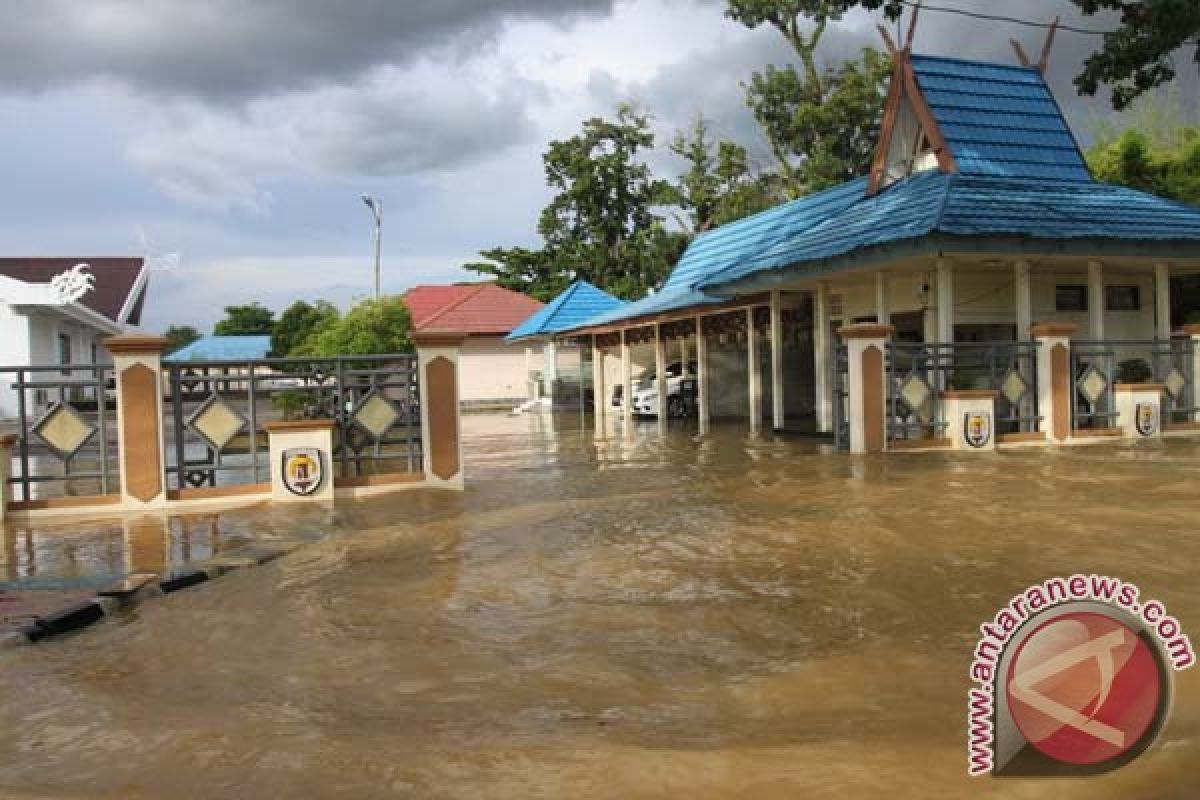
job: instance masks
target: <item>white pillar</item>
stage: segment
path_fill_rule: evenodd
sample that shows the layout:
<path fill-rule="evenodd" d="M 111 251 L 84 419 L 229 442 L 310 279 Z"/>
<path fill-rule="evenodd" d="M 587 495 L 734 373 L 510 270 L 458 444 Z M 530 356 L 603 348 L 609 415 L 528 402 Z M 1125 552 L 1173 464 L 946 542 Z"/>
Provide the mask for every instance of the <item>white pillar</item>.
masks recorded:
<path fill-rule="evenodd" d="M 1017 333 L 1016 337 L 1018 341 L 1031 341 L 1030 329 L 1032 325 L 1032 299 L 1031 270 L 1030 263 L 1025 260 L 1018 260 L 1014 267 L 1015 309 Z"/>
<path fill-rule="evenodd" d="M 656 369 L 655 378 L 657 422 L 660 434 L 666 433 L 667 427 L 668 385 L 665 373 L 666 369 L 666 343 L 661 334 L 661 325 L 656 323 L 654 327 L 655 345 L 655 361 Z"/>
<path fill-rule="evenodd" d="M 761 426 L 761 374 L 757 336 L 754 321 L 754 308 L 746 308 L 747 341 L 748 405 L 749 428 L 751 433 L 758 433 Z"/>
<path fill-rule="evenodd" d="M 886 272 L 880 270 L 875 273 L 875 295 L 876 315 L 877 323 L 883 325 L 890 324 L 890 314 L 888 306 L 888 278 Z"/>
<path fill-rule="evenodd" d="M 948 260 L 939 258 L 936 265 L 937 321 L 937 335 L 939 343 L 954 343 L 954 285 L 952 267 Z"/>
<path fill-rule="evenodd" d="M 630 346 L 628 340 L 628 330 L 621 330 L 622 387 L 622 407 L 623 427 L 626 436 L 633 436 L 632 375 L 632 368 Z"/>
<path fill-rule="evenodd" d="M 542 390 L 543 396 L 553 399 L 553 389 L 554 383 L 557 379 L 557 348 L 553 339 L 549 339 L 543 346 L 543 373 Z"/>
<path fill-rule="evenodd" d="M 607 407 L 607 394 L 605 390 L 604 353 L 597 345 L 597 338 L 594 334 L 591 338 L 592 346 L 593 394 L 593 408 L 594 430 L 597 435 L 602 435 L 606 429 L 605 422 Z"/>
<path fill-rule="evenodd" d="M 1093 341 L 1103 341 L 1105 336 L 1104 318 L 1105 306 L 1105 296 L 1102 264 L 1097 261 L 1092 261 L 1087 264 L 1089 337 Z"/>
<path fill-rule="evenodd" d="M 831 352 L 828 286 L 825 282 L 819 282 L 813 294 L 813 341 L 814 363 L 814 385 L 816 418 L 818 431 L 829 433 L 833 427 L 833 412 L 829 383 L 831 364 Z"/>
<path fill-rule="evenodd" d="M 772 422 L 774 430 L 782 430 L 785 424 L 784 413 L 783 362 L 783 338 L 782 305 L 781 293 L 777 290 L 770 293 L 770 319 L 772 398 Z"/>
<path fill-rule="evenodd" d="M 709 399 L 708 380 L 707 343 L 703 329 L 703 317 L 697 317 L 695 321 L 696 326 L 697 384 L 697 408 L 699 432 L 703 434 L 709 431 Z"/>
<path fill-rule="evenodd" d="M 1156 338 L 1166 340 L 1170 339 L 1171 334 L 1169 266 L 1165 263 L 1157 263 L 1154 267 L 1155 299 L 1155 318 L 1156 322 L 1155 333 Z"/>

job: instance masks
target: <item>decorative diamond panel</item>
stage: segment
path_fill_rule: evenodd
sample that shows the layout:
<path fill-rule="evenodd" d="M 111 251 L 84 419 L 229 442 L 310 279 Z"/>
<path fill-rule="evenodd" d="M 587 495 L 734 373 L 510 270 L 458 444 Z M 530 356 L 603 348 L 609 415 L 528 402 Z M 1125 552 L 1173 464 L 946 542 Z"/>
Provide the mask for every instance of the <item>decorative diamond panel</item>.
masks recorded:
<path fill-rule="evenodd" d="M 1001 391 L 1010 404 L 1017 406 L 1028 390 L 1028 384 L 1016 369 L 1012 369 L 1005 378 L 1001 385 Z"/>
<path fill-rule="evenodd" d="M 402 415 L 390 401 L 373 389 L 362 402 L 354 413 L 352 419 L 376 440 L 382 439 L 389 429 L 395 425 Z"/>
<path fill-rule="evenodd" d="M 57 454 L 64 459 L 70 458 L 95 434 L 97 427 L 86 420 L 72 406 L 56 403 L 33 428 L 33 432 Z"/>
<path fill-rule="evenodd" d="M 1177 368 L 1172 367 L 1164 382 L 1167 391 L 1173 400 L 1179 400 L 1187 384 L 1186 378 L 1180 372 Z"/>
<path fill-rule="evenodd" d="M 903 400 L 922 422 L 927 422 L 929 417 L 928 405 L 933 394 L 927 382 L 920 375 L 913 374 L 902 385 L 900 394 Z"/>
<path fill-rule="evenodd" d="M 1087 372 L 1079 384 L 1080 391 L 1092 406 L 1094 407 L 1108 386 L 1108 382 L 1104 375 L 1093 366 L 1089 366 Z"/>
<path fill-rule="evenodd" d="M 188 425 L 205 440 L 214 450 L 221 451 L 243 430 L 247 423 L 245 417 L 231 407 L 216 394 L 210 396 L 188 421 Z"/>

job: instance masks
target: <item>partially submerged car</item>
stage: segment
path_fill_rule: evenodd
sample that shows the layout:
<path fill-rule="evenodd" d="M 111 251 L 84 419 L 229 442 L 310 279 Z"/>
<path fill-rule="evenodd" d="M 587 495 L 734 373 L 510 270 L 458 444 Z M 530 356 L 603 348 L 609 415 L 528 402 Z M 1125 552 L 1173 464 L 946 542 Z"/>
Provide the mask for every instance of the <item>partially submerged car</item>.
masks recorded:
<path fill-rule="evenodd" d="M 690 393 L 694 392 L 697 369 L 697 362 L 693 360 L 687 363 L 685 372 L 683 363 L 679 361 L 672 362 L 667 365 L 665 371 L 667 398 L 667 415 L 671 418 L 680 418 L 686 415 L 691 404 Z M 632 399 L 634 415 L 656 417 L 658 413 L 658 395 L 655 370 L 651 369 L 635 382 Z"/>

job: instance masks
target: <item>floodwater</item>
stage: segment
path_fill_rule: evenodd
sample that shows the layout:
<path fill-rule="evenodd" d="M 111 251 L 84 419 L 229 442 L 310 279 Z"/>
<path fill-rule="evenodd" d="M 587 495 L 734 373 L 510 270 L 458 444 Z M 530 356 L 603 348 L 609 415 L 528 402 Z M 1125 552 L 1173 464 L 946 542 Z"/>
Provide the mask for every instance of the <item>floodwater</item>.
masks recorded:
<path fill-rule="evenodd" d="M 1200 640 L 1199 442 L 1018 451 L 994 455 L 903 455 L 875 458 L 823 455 L 815 443 L 719 429 L 702 442 L 684 433 L 596 443 L 569 418 L 557 432 L 546 419 L 468 418 L 470 489 L 462 494 L 416 491 L 285 517 L 292 526 L 335 532 L 279 561 L 141 606 L 128 618 L 73 637 L 0 655 L 0 793 L 18 797 L 809 798 L 1193 798 L 1200 795 L 1200 667 L 1177 675 L 1175 708 L 1157 745 L 1123 770 L 1090 779 L 967 779 L 965 736 L 967 670 L 979 625 L 1025 586 L 1053 575 L 1094 572 L 1122 576 L 1157 598 Z M 258 510 L 222 515 L 230 526 L 280 528 L 277 512 Z"/>

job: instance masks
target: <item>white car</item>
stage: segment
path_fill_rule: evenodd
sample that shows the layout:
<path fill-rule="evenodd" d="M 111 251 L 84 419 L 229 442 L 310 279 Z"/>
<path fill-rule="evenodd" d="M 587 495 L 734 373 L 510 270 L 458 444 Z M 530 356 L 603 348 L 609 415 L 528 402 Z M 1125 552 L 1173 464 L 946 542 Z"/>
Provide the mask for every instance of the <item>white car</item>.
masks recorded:
<path fill-rule="evenodd" d="M 667 365 L 666 370 L 667 408 L 668 417 L 675 418 L 683 417 L 687 410 L 687 401 L 682 390 L 685 380 L 695 381 L 698 366 L 695 361 L 689 361 L 685 375 L 682 362 L 676 361 Z M 652 369 L 635 382 L 633 396 L 633 414 L 641 416 L 658 416 L 658 398 L 655 373 Z"/>

